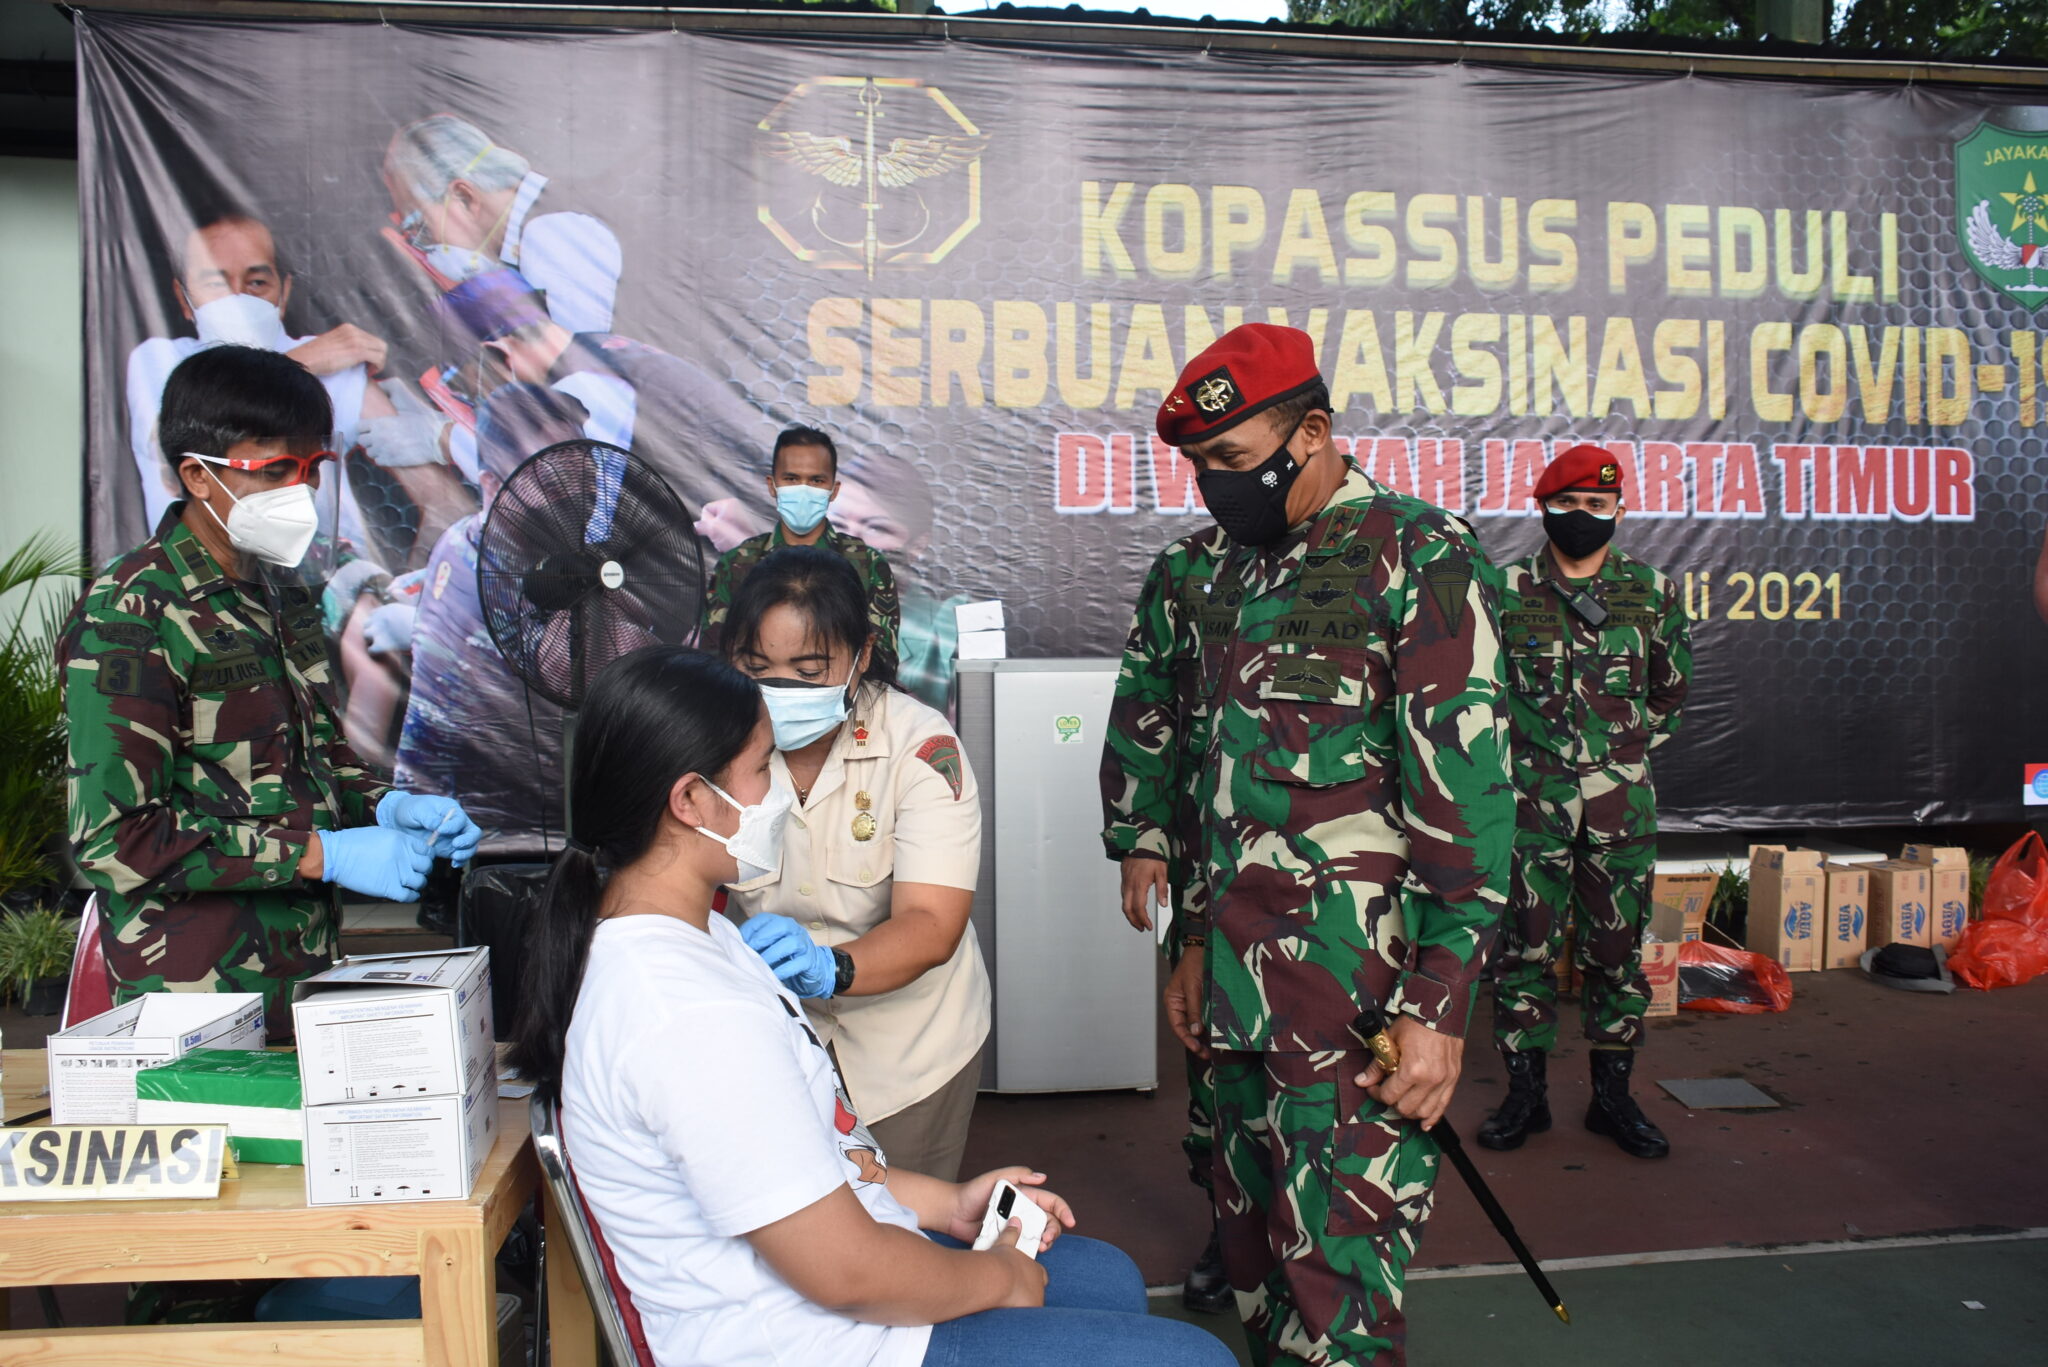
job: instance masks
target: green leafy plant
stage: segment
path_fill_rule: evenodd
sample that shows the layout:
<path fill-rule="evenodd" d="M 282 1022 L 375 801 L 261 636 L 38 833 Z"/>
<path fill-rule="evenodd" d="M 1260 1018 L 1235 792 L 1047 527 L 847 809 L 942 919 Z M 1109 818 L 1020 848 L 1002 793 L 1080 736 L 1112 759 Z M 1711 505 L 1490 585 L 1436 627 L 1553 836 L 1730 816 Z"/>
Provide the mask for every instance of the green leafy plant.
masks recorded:
<path fill-rule="evenodd" d="M 1984 896 L 1989 876 L 1996 862 L 1996 856 L 1972 854 L 1969 861 L 1970 871 L 1969 903 L 1971 920 L 1980 919 L 1983 914 Z"/>
<path fill-rule="evenodd" d="M 0 603 L 12 604 L 0 613 L 0 901 L 48 887 L 57 876 L 49 852 L 65 831 L 63 776 L 66 754 L 61 681 L 53 655 L 60 622 L 52 597 L 36 591 L 44 583 L 87 574 L 87 568 L 54 537 L 38 534 L 0 560 Z"/>
<path fill-rule="evenodd" d="M 58 910 L 42 907 L 0 916 L 0 995 L 12 988 L 25 1000 L 32 985 L 38 981 L 62 977 L 68 972 L 76 941 L 79 921 L 77 917 L 66 917 Z"/>
<path fill-rule="evenodd" d="M 1708 910 L 1708 924 L 1723 934 L 1731 944 L 1744 944 L 1750 889 L 1750 881 L 1746 866 L 1731 864 L 1721 870 Z"/>

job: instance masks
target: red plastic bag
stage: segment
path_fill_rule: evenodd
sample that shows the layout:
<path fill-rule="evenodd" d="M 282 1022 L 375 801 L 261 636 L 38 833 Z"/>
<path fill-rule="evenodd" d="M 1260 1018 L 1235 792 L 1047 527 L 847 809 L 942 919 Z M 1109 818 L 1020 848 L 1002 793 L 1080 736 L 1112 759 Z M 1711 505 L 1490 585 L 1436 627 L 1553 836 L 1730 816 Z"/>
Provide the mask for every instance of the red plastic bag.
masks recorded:
<path fill-rule="evenodd" d="M 1785 1011 L 1793 997 L 1790 976 L 1778 962 L 1757 953 L 1707 944 L 1703 941 L 1687 941 L 1679 947 L 1680 1006 L 1685 1009 L 1733 1014 L 1754 1014 Z"/>
<path fill-rule="evenodd" d="M 1948 965 L 1955 978 L 1970 988 L 1985 989 L 2018 985 L 2048 971 L 2048 849 L 2038 834 L 2030 832 L 2002 855 L 1986 881 L 1983 919 L 1968 926 L 1957 948 L 1948 957 Z"/>

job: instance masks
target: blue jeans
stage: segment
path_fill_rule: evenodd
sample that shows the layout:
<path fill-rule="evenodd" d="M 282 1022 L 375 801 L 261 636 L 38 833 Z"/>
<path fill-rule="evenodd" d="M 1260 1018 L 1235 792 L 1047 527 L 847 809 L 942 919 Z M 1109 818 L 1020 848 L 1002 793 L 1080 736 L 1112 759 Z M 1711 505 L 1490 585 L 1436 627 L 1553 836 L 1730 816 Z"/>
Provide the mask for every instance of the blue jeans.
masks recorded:
<path fill-rule="evenodd" d="M 1235 1367 L 1237 1357 L 1223 1342 L 1191 1324 L 1149 1317 L 1143 1280 L 1133 1261 L 1111 1244 L 1066 1234 L 1038 1259 L 1049 1273 L 1043 1309 L 992 1309 L 934 1326 L 923 1367 L 1083 1367 L 1087 1364 L 1113 1364 L 1117 1367 Z M 935 1241 L 959 1248 L 957 1241 L 934 1235 Z"/>

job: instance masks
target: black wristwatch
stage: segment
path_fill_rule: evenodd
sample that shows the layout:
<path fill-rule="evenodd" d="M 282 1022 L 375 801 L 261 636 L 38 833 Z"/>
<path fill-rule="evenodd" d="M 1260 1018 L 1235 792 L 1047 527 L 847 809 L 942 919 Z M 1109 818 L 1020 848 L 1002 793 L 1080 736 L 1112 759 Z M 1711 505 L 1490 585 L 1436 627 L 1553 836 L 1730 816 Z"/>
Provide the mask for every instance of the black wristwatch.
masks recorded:
<path fill-rule="evenodd" d="M 834 947 L 831 951 L 835 964 L 834 996 L 844 995 L 853 983 L 855 976 L 855 963 L 849 953 Z"/>

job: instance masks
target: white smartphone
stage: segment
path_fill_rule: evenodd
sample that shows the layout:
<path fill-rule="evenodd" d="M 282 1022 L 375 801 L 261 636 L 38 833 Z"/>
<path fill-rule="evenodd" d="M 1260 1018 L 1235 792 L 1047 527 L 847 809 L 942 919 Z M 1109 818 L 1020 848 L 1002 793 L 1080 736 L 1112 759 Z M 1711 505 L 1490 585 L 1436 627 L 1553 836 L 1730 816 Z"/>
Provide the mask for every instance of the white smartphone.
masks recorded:
<path fill-rule="evenodd" d="M 992 1247 L 1011 1219 L 1016 1218 L 1022 1226 L 1017 1245 L 1019 1251 L 1035 1260 L 1043 1238 L 1048 1217 L 1043 1209 L 1008 1180 L 999 1180 L 995 1185 L 980 1233 L 972 1247 L 977 1251 L 985 1251 Z"/>

